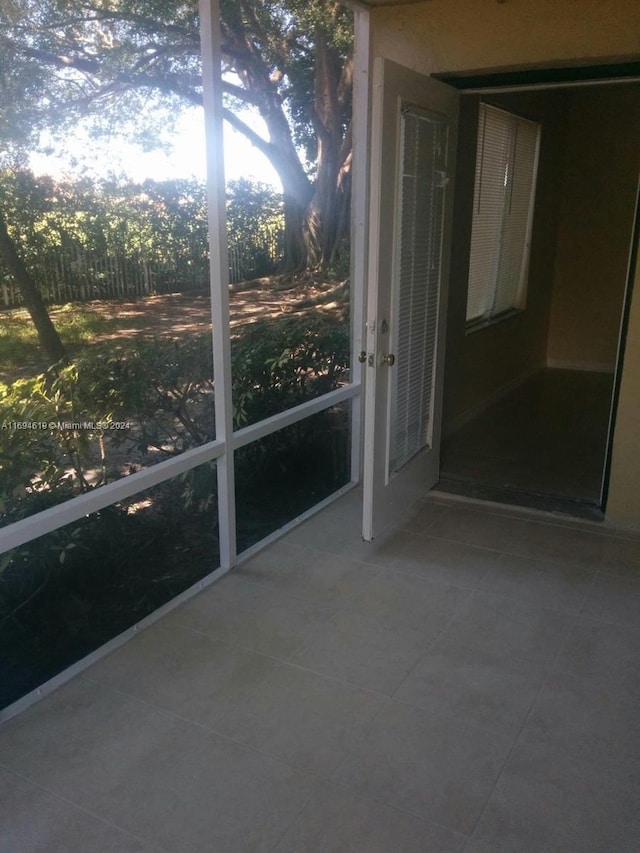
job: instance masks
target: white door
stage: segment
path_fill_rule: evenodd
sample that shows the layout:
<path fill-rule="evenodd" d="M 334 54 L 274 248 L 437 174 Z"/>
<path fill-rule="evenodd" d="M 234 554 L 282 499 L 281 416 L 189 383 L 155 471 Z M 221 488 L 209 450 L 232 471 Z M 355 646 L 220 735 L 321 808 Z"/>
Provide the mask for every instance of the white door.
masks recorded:
<path fill-rule="evenodd" d="M 386 60 L 376 60 L 373 79 L 370 226 L 368 270 L 367 327 L 364 459 L 363 480 L 364 490 L 363 537 L 371 540 L 382 527 L 401 515 L 411 501 L 437 483 L 439 476 L 440 436 L 448 274 L 458 105 L 458 94 L 451 87 Z"/>

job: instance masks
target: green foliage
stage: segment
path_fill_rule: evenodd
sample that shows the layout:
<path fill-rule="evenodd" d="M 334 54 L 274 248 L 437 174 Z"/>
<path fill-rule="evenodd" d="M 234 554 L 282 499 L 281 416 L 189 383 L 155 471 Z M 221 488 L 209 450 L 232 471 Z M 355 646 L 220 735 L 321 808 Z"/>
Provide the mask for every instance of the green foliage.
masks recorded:
<path fill-rule="evenodd" d="M 349 331 L 347 326 L 335 322 L 336 318 L 310 314 L 303 317 L 285 317 L 277 321 L 260 320 L 243 328 L 240 335 L 232 341 L 234 423 L 238 427 L 253 423 L 335 389 L 345 381 L 348 367 L 349 351 Z"/>
<path fill-rule="evenodd" d="M 92 181 L 87 179 L 59 180 L 46 176 L 35 177 L 29 170 L 6 169 L 0 172 L 0 204 L 8 222 L 11 235 L 20 247 L 21 255 L 27 264 L 32 264 L 44 254 L 72 249 L 129 256 L 142 256 L 149 260 L 164 261 L 178 257 L 193 258 L 196 246 L 202 259 L 207 259 L 207 223 L 205 186 L 196 180 L 146 181 L 140 184 L 111 180 Z"/>
<path fill-rule="evenodd" d="M 21 110 L 12 110 L 9 98 L 0 102 L 0 119 L 4 107 L 14 125 L 17 117 L 30 127 L 63 127 L 89 111 L 93 113 L 93 128 L 102 133 L 123 132 L 147 142 L 172 122 L 183 102 L 199 103 L 201 99 L 201 67 L 199 47 L 198 7 L 196 0 L 126 0 L 116 3 L 107 2 L 87 3 L 82 0 L 47 0 L 35 3 L 28 0 L 15 0 L 0 7 L 0 24 L 3 31 L 2 48 L 12 72 L 7 95 L 23 94 Z M 142 112 L 151 118 L 149 123 L 138 121 Z"/>
<path fill-rule="evenodd" d="M 227 182 L 227 202 L 226 206 L 227 230 L 230 242 L 241 240 L 250 235 L 255 241 L 281 230 L 285 227 L 281 194 L 275 191 L 272 186 L 263 183 L 242 178 Z"/>
<path fill-rule="evenodd" d="M 57 180 L 44 176 L 37 177 L 27 170 L 0 170 L 0 206 L 9 224 L 9 232 L 47 301 L 59 301 L 54 284 L 63 282 L 68 298 L 104 298 L 107 280 L 113 280 L 114 272 L 107 259 L 118 259 L 122 277 L 128 278 L 124 261 L 146 265 L 150 288 L 159 292 L 178 291 L 205 286 L 209 277 L 208 232 L 205 185 L 195 180 L 146 181 L 140 184 L 109 180 Z M 284 226 L 281 196 L 268 186 L 242 179 L 229 183 L 227 208 L 229 245 L 233 255 L 234 280 L 271 274 L 281 259 L 281 237 Z"/>
<path fill-rule="evenodd" d="M 86 491 L 90 488 L 89 476 L 96 463 L 91 451 L 93 445 L 102 443 L 104 430 L 98 427 L 90 427 L 89 423 L 107 423 L 112 417 L 107 402 L 99 397 L 95 383 L 85 376 L 82 366 L 73 364 L 61 369 L 54 368 L 33 378 L 18 380 L 10 385 L 0 384 L 0 516 L 5 524 Z"/>
<path fill-rule="evenodd" d="M 124 320 L 114 315 L 110 317 L 86 306 L 80 306 L 76 303 L 70 303 L 51 309 L 50 315 L 66 347 L 89 343 L 98 335 L 123 329 Z M 26 309 L 15 309 L 0 312 L 0 365 L 5 367 L 22 365 L 38 359 L 39 349 L 37 332 Z"/>
<path fill-rule="evenodd" d="M 71 366 L 0 386 L 0 527 L 95 488 L 112 479 L 215 438 L 211 336 L 180 339 L 135 343 L 127 351 L 108 356 L 90 349 Z M 208 537 L 217 537 L 216 505 L 217 499 L 216 464 L 212 462 L 197 467 L 145 493 L 105 509 L 0 556 L 0 627 L 45 593 L 55 601 L 58 585 L 66 591 L 61 599 L 66 605 L 75 598 L 69 591 L 92 582 L 94 575 L 104 585 L 115 572 L 120 595 L 139 597 L 142 615 L 155 608 L 154 583 L 140 581 L 138 560 L 149 567 L 159 563 L 197 516 L 206 514 Z M 349 329 L 333 317 L 319 315 L 260 321 L 242 328 L 233 343 L 235 427 L 241 427 L 332 390 L 345 381 L 348 367 Z M 327 410 L 243 448 L 237 455 L 238 497 L 251 512 L 258 494 L 267 504 L 267 514 L 284 504 L 288 513 L 299 511 L 301 500 L 312 501 L 315 493 L 323 497 L 347 480 L 343 449 L 348 424 L 344 410 Z M 131 430 L 111 432 L 105 424 L 130 420 Z M 16 428 L 16 422 L 33 424 L 35 428 Z M 124 582 L 132 585 L 132 593 L 119 589 Z M 306 495 L 299 496 L 301 471 Z M 79 618 L 75 611 L 69 617 L 73 626 Z M 286 489 L 286 496 L 274 494 L 279 489 Z"/>
<path fill-rule="evenodd" d="M 138 453 L 146 456 L 151 450 L 164 456 L 170 456 L 211 440 L 215 436 L 211 335 L 205 335 L 177 340 L 159 340 L 137 344 L 124 352 L 98 360 L 89 359 L 86 365 L 87 375 L 100 400 L 110 404 L 117 420 L 131 420 L 136 426 L 131 439 Z"/>
<path fill-rule="evenodd" d="M 91 349 L 77 358 L 73 365 L 0 387 L 0 519 L 5 524 L 86 491 L 123 474 L 215 439 L 215 428 L 211 338 L 208 334 L 197 337 L 142 342 L 109 356 Z M 349 352 L 348 328 L 331 317 L 318 314 L 260 321 L 243 327 L 232 342 L 234 423 L 237 428 L 253 423 L 339 387 L 346 380 Z M 194 482 L 185 482 L 184 499 L 191 505 L 207 506 L 207 497 Z M 130 424 L 128 429 L 112 430 L 108 425 L 117 422 Z M 17 428 L 16 423 L 36 425 L 32 428 Z"/>

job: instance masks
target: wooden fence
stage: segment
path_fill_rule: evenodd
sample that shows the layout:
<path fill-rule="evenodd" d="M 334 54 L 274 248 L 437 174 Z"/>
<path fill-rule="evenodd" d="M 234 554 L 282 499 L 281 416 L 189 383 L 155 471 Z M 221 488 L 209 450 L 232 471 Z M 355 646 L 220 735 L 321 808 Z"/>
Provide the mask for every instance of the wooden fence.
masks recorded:
<path fill-rule="evenodd" d="M 69 251 L 52 251 L 29 265 L 46 302 L 52 304 L 101 299 L 133 299 L 153 294 L 207 290 L 209 286 L 209 268 L 208 253 L 195 248 L 169 261 L 161 261 L 118 253 L 98 254 L 77 249 Z M 229 243 L 230 282 L 237 282 L 273 273 L 282 259 L 283 234 L 279 231 L 272 231 L 258 238 L 231 239 Z M 22 296 L 11 275 L 5 271 L 0 262 L 0 305 L 6 308 L 22 306 Z"/>

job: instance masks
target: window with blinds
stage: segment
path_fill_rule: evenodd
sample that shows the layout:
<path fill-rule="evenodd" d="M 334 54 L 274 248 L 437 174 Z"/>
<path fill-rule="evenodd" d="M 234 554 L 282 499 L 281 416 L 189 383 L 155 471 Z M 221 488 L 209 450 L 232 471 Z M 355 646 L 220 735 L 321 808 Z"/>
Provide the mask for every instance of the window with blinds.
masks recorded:
<path fill-rule="evenodd" d="M 486 104 L 481 104 L 479 119 L 466 319 L 468 326 L 482 325 L 513 310 L 525 308 L 530 243 L 534 203 L 540 132 L 540 125 Z"/>

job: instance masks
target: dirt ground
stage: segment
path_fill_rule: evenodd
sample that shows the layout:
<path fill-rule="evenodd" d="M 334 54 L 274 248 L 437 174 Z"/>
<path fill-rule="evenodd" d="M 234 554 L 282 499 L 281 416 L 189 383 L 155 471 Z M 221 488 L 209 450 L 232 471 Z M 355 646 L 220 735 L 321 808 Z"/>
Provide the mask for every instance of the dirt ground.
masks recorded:
<path fill-rule="evenodd" d="M 92 311 L 103 314 L 108 319 L 117 318 L 122 324 L 117 331 L 97 335 L 94 341 L 144 337 L 179 337 L 186 333 L 196 334 L 204 332 L 211 328 L 211 301 L 209 295 L 195 294 L 164 294 L 129 302 L 97 301 L 89 303 L 87 307 Z M 303 314 L 312 309 L 328 311 L 337 310 L 346 294 L 346 284 L 342 282 L 323 282 L 307 281 L 282 283 L 277 279 L 267 278 L 230 286 L 230 320 L 232 329 L 259 319 L 270 318 L 274 319 L 285 314 Z"/>
<path fill-rule="evenodd" d="M 208 295 L 193 292 L 156 295 L 132 301 L 95 300 L 85 304 L 79 309 L 102 315 L 109 322 L 110 330 L 95 334 L 89 345 L 111 341 L 125 344 L 130 341 L 159 338 L 180 338 L 186 334 L 197 335 L 211 330 L 211 301 Z M 310 311 L 338 312 L 348 298 L 348 282 L 318 280 L 308 274 L 295 279 L 272 276 L 230 286 L 230 319 L 232 331 L 243 325 L 260 319 L 280 317 L 284 314 L 303 314 Z M 0 366 L 0 381 L 8 383 L 37 374 L 46 368 L 46 358 L 24 360 L 20 365 Z M 66 309 L 52 305 L 49 312 L 55 326 L 57 312 Z M 86 344 L 68 347 L 72 356 L 82 350 Z"/>

